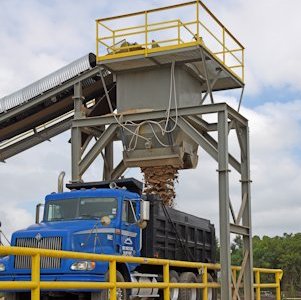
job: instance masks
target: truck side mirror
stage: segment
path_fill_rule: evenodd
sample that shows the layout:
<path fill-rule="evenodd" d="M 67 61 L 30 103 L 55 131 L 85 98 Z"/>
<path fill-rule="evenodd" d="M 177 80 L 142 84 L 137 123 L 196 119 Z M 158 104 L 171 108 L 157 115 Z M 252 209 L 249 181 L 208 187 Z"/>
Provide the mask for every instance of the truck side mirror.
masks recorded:
<path fill-rule="evenodd" d="M 36 212 L 35 223 L 38 224 L 40 223 L 40 211 L 42 206 L 43 208 L 44 204 L 40 203 L 36 205 Z"/>
<path fill-rule="evenodd" d="M 140 222 L 147 221 L 149 221 L 150 217 L 150 203 L 149 201 L 141 200 L 140 211 Z"/>

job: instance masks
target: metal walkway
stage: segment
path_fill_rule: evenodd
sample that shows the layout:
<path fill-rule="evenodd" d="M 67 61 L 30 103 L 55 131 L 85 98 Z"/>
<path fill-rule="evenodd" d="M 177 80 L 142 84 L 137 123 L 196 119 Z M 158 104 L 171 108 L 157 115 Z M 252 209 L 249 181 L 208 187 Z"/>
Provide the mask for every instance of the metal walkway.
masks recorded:
<path fill-rule="evenodd" d="M 116 105 L 116 92 L 115 85 L 112 74 L 96 65 L 96 58 L 94 54 L 90 53 L 55 72 L 12 94 L 0 99 L 0 161 L 4 161 L 9 158 L 17 154 L 70 129 L 74 111 L 73 97 L 74 93 L 74 85 L 81 82 L 83 91 L 84 101 L 85 108 L 88 116 L 99 116 L 111 112 L 103 96 L 104 93 L 102 83 L 99 75 L 101 71 L 109 88 L 113 106 Z M 83 141 L 92 133 L 83 133 Z"/>

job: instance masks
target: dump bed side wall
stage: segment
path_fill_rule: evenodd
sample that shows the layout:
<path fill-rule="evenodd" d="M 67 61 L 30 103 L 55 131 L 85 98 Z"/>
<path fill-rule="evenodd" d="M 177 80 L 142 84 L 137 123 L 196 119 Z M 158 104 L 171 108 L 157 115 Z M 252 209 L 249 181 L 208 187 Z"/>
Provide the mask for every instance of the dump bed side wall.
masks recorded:
<path fill-rule="evenodd" d="M 150 220 L 147 227 L 143 231 L 142 252 L 142 256 L 147 257 L 154 257 L 179 260 L 185 260 L 205 262 L 215 262 L 215 231 L 214 227 L 209 221 L 171 208 L 167 208 L 168 215 L 165 214 L 161 201 L 151 201 Z M 168 216 L 169 215 L 172 221 L 171 223 Z"/>

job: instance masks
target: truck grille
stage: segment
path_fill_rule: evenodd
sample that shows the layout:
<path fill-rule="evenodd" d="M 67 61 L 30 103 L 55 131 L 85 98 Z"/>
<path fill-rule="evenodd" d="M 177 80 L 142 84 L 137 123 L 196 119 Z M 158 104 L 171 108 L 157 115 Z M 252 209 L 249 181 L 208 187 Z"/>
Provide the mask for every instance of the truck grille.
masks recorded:
<path fill-rule="evenodd" d="M 62 237 L 45 237 L 38 241 L 36 238 L 18 238 L 16 241 L 16 247 L 23 247 L 36 248 L 45 249 L 58 250 L 62 250 Z M 41 257 L 41 269 L 57 269 L 61 267 L 61 258 Z M 31 269 L 31 256 L 15 256 L 15 264 L 14 262 L 15 269 Z"/>

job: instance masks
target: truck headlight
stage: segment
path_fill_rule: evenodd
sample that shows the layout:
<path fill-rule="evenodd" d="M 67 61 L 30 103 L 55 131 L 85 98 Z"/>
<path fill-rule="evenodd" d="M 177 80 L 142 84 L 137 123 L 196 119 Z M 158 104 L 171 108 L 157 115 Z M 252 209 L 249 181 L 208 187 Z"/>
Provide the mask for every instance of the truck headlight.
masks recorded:
<path fill-rule="evenodd" d="M 4 264 L 2 263 L 0 263 L 0 272 L 2 272 L 6 270 L 6 268 Z"/>
<path fill-rule="evenodd" d="M 74 263 L 73 263 L 70 268 L 71 270 L 78 271 L 90 271 L 95 269 L 95 262 L 91 261 L 79 261 Z"/>

